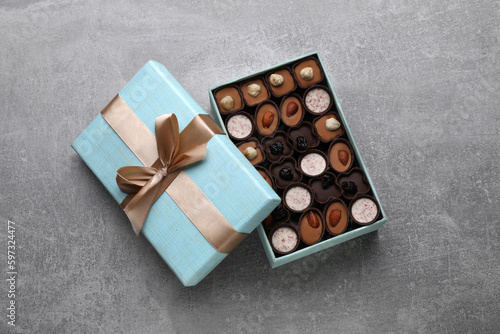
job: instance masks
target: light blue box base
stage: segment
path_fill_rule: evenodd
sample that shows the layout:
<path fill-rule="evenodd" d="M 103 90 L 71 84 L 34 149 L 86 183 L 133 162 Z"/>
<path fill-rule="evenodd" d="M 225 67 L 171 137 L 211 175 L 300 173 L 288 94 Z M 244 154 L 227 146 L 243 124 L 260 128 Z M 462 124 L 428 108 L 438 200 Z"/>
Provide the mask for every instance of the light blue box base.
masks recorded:
<path fill-rule="evenodd" d="M 370 185 L 373 196 L 378 201 L 380 208 L 380 215 L 378 220 L 374 223 L 370 225 L 356 228 L 356 229 L 346 232 L 338 236 L 332 237 L 317 244 L 300 249 L 290 254 L 276 257 L 269 242 L 266 232 L 261 224 L 257 229 L 269 262 L 272 268 L 277 267 L 317 252 L 360 236 L 377 230 L 385 224 L 387 219 L 379 198 L 368 172 L 353 138 L 347 122 L 335 92 L 326 72 L 325 67 L 318 53 L 314 52 L 286 62 L 246 76 L 230 82 L 219 85 L 210 89 L 210 100 L 212 108 L 218 117 L 219 125 L 224 126 L 214 97 L 214 93 L 217 89 L 227 85 L 232 85 L 258 75 L 263 75 L 275 69 L 285 66 L 290 66 L 304 58 L 313 56 L 318 59 L 323 70 L 328 87 L 332 93 L 337 111 L 341 119 L 347 135 L 360 166 L 363 170 Z"/>

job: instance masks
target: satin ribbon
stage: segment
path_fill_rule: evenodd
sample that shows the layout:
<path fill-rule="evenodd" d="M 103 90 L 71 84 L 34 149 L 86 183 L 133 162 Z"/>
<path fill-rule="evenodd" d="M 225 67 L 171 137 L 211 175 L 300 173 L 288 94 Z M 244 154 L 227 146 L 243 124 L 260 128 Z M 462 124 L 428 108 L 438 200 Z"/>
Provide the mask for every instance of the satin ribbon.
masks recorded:
<path fill-rule="evenodd" d="M 167 114 L 157 118 L 155 122 L 156 144 L 159 157 L 152 166 L 128 166 L 118 169 L 116 180 L 119 188 L 124 192 L 130 194 L 121 205 L 131 222 L 135 233 L 139 234 L 150 209 L 157 199 L 168 187 L 184 167 L 204 159 L 206 152 L 207 143 L 213 135 L 224 133 L 213 121 L 209 123 L 204 115 L 197 115 L 180 134 L 177 118 L 174 114 Z"/>
<path fill-rule="evenodd" d="M 249 235 L 238 232 L 234 228 L 217 209 L 182 168 L 205 157 L 207 143 L 214 134 L 225 134 L 208 115 L 198 114 L 185 128 L 180 134 L 175 115 L 166 115 L 159 118 L 155 123 L 156 138 L 120 96 L 116 95 L 101 112 L 103 118 L 144 166 L 135 166 L 121 167 L 117 177 L 117 181 L 123 191 L 129 193 L 120 204 L 131 221 L 135 232 L 139 233 L 151 207 L 159 196 L 165 191 L 189 220 L 212 246 L 219 252 L 228 254 Z"/>

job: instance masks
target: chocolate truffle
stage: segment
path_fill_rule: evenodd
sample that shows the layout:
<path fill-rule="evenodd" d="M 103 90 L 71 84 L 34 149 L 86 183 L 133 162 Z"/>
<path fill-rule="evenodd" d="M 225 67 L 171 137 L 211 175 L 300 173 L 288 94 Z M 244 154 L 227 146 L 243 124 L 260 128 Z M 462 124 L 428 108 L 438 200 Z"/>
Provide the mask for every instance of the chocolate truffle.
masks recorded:
<path fill-rule="evenodd" d="M 284 255 L 293 252 L 297 247 L 299 243 L 299 238 L 297 233 L 292 227 L 286 226 L 280 226 L 271 232 L 270 242 L 273 249 L 276 253 Z"/>
<path fill-rule="evenodd" d="M 362 225 L 367 225 L 373 223 L 377 217 L 379 213 L 379 209 L 377 203 L 372 199 L 366 196 L 361 196 L 363 197 L 359 197 L 352 202 L 350 208 L 351 215 L 353 219 L 357 224 Z"/>
<path fill-rule="evenodd" d="M 253 125 L 250 117 L 245 114 L 241 113 L 242 114 L 236 114 L 229 117 L 226 122 L 226 128 L 229 135 L 234 138 L 238 140 L 246 139 L 252 134 L 253 130 Z"/>
<path fill-rule="evenodd" d="M 306 109 L 313 114 L 317 115 L 329 110 L 333 102 L 331 96 L 326 87 L 316 86 L 308 90 L 305 95 L 304 101 Z"/>
<path fill-rule="evenodd" d="M 352 166 L 353 160 L 353 154 L 350 145 L 347 141 L 343 139 L 339 139 L 332 143 L 329 150 L 330 165 L 336 172 L 342 173 L 348 170 Z"/>
<path fill-rule="evenodd" d="M 258 106 L 257 112 L 255 117 L 255 121 L 257 125 L 257 129 L 259 133 L 265 136 L 269 135 L 275 132 L 278 127 L 279 123 L 279 117 L 277 107 L 275 103 L 270 101 L 267 101 Z"/>
<path fill-rule="evenodd" d="M 280 108 L 281 118 L 283 122 L 288 126 L 294 126 L 298 124 L 303 118 L 304 114 L 301 98 L 296 94 L 291 95 L 286 97 L 282 102 Z"/>
<path fill-rule="evenodd" d="M 329 130 L 327 127 L 327 122 L 331 122 L 332 117 L 335 120 L 340 121 L 339 117 L 334 114 L 328 113 L 319 118 L 315 120 L 314 124 L 316 131 L 322 140 L 322 141 L 326 142 L 334 139 L 342 135 L 344 131 L 343 127 L 341 126 L 335 130 Z"/>
<path fill-rule="evenodd" d="M 327 202 L 331 199 L 341 197 L 342 191 L 336 180 L 335 175 L 331 173 L 326 173 L 319 177 L 313 178 L 309 183 L 309 185 L 313 191 L 317 202 L 323 204 Z"/>
<path fill-rule="evenodd" d="M 296 88 L 296 84 L 290 71 L 288 68 L 283 68 L 272 72 L 268 74 L 267 79 L 270 84 L 269 85 L 272 94 L 276 97 L 280 97 L 292 91 Z M 274 85 L 271 79 L 276 77 L 272 77 L 273 74 L 278 75 L 282 77 L 283 81 L 280 85 Z"/>
<path fill-rule="evenodd" d="M 365 176 L 364 172 L 359 168 L 354 168 L 346 174 L 341 174 L 338 178 L 338 182 L 344 190 L 344 196 L 346 199 L 350 199 L 354 198 L 357 194 L 362 194 L 367 193 L 370 189 L 370 185 Z M 345 188 L 349 187 L 351 183 L 355 185 L 355 192 L 350 191 L 346 191 Z"/>
<path fill-rule="evenodd" d="M 295 149 L 299 152 L 303 152 L 308 149 L 316 147 L 320 142 L 316 135 L 314 134 L 312 126 L 309 122 L 303 122 L 299 127 L 295 128 L 291 128 L 287 131 L 290 138 L 293 142 Z M 304 147 L 298 144 L 298 138 L 303 136 L 307 145 Z"/>
<path fill-rule="evenodd" d="M 313 57 L 303 61 L 297 64 L 293 67 L 293 71 L 296 79 L 298 83 L 301 88 L 306 88 L 323 80 L 323 74 L 321 70 L 317 61 Z M 306 68 L 311 68 L 313 76 L 310 80 L 305 80 L 310 78 L 302 78 L 301 71 Z"/>
<path fill-rule="evenodd" d="M 285 157 L 292 155 L 293 151 L 292 146 L 289 144 L 287 134 L 281 131 L 277 131 L 273 136 L 262 138 L 262 147 L 266 153 L 267 159 L 271 162 L 276 162 L 280 160 Z"/>
<path fill-rule="evenodd" d="M 302 178 L 301 172 L 297 170 L 295 160 L 292 158 L 287 158 L 282 161 L 277 163 L 273 163 L 270 168 L 270 172 L 274 177 L 277 187 L 284 189 L 290 184 L 295 182 L 299 182 Z"/>
<path fill-rule="evenodd" d="M 300 184 L 295 184 L 290 186 L 285 190 L 284 197 L 284 201 L 286 206 L 292 211 L 297 212 L 301 212 L 308 208 L 312 203 L 312 196 L 310 190 L 304 186 Z"/>
<path fill-rule="evenodd" d="M 300 219 L 299 225 L 300 233 L 301 240 L 308 245 L 312 245 L 318 242 L 322 238 L 324 231 L 324 225 L 322 216 L 318 209 L 311 209 L 303 214 Z"/>
<path fill-rule="evenodd" d="M 326 222 L 326 229 L 330 234 L 334 236 L 338 235 L 342 233 L 347 229 L 349 218 L 348 212 L 346 207 L 344 203 L 340 200 L 335 200 L 331 202 L 326 206 L 325 216 Z"/>
<path fill-rule="evenodd" d="M 219 110 L 223 114 L 240 110 L 243 106 L 243 102 L 241 96 L 237 87 L 235 86 L 229 86 L 218 90 L 215 94 L 215 99 L 217 103 Z M 222 100 L 229 96 L 233 101 L 233 107 L 231 110 L 227 110 L 222 104 Z"/>
<path fill-rule="evenodd" d="M 304 155 L 299 159 L 299 163 L 300 169 L 303 173 L 309 176 L 316 176 L 321 174 L 325 171 L 327 167 L 327 163 L 326 158 L 322 152 L 318 151 L 313 151 L 315 152 L 308 153 Z"/>
<path fill-rule="evenodd" d="M 245 156 L 251 163 L 253 165 L 255 165 L 261 162 L 265 159 L 265 157 L 257 141 L 255 140 L 251 140 L 249 141 L 244 143 L 238 146 L 238 148 Z"/>
<path fill-rule="evenodd" d="M 247 105 L 251 107 L 256 105 L 269 98 L 269 94 L 267 89 L 262 79 L 258 78 L 243 83 L 240 87 L 243 97 Z M 255 91 L 252 85 L 257 85 L 261 88 L 259 92 L 256 96 L 252 96 Z"/>

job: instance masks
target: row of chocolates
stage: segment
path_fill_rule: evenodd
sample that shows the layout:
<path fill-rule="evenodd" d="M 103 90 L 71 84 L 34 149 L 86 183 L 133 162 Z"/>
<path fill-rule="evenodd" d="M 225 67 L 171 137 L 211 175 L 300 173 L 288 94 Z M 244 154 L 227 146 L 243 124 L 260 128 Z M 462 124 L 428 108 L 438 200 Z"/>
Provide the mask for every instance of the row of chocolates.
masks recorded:
<path fill-rule="evenodd" d="M 297 89 L 297 84 L 300 88 L 305 89 L 315 84 L 320 83 L 325 78 L 317 60 L 313 57 L 309 57 L 295 64 L 292 68 L 286 66 L 268 73 L 264 76 L 259 76 L 247 80 L 238 85 L 229 85 L 215 92 L 215 99 L 222 114 L 239 111 L 247 107 L 252 107 L 268 99 L 272 96 L 279 98 L 292 92 Z"/>
<path fill-rule="evenodd" d="M 296 127 L 300 125 L 307 126 L 312 134 L 320 140 L 326 142 L 343 134 L 343 130 L 337 114 L 333 112 L 317 118 L 332 109 L 332 101 L 331 94 L 327 88 L 323 86 L 313 86 L 305 92 L 303 98 L 297 94 L 291 94 L 282 100 L 279 107 L 276 103 L 271 100 L 266 99 L 258 104 L 254 115 L 250 115 L 248 111 L 250 108 L 245 111 L 238 111 L 222 114 L 227 117 L 225 123 L 228 133 L 232 139 L 238 141 L 247 139 L 256 133 L 262 136 L 273 136 L 280 128 L 289 127 Z M 307 121 L 303 122 L 305 117 L 310 118 L 315 118 L 313 124 Z M 226 96 L 220 102 L 224 100 Z"/>
<path fill-rule="evenodd" d="M 327 87 L 323 72 L 316 58 L 310 57 L 262 75 L 253 77 L 234 84 L 230 84 L 215 91 L 214 95 L 229 136 L 244 155 L 282 198 L 282 203 L 262 224 L 268 232 L 269 241 L 276 255 L 288 254 L 299 248 L 306 247 L 342 233 L 349 229 L 373 223 L 379 216 L 380 210 L 376 201 L 370 194 L 370 186 L 357 162 L 356 158 L 336 110 L 332 93 Z"/>
<path fill-rule="evenodd" d="M 342 197 L 346 200 L 353 200 L 357 195 L 366 194 L 370 191 L 370 185 L 366 178 L 362 169 L 356 167 L 346 173 L 336 175 L 330 172 L 325 173 L 316 177 L 310 178 L 308 184 L 312 192 L 312 197 L 314 201 L 320 204 L 326 204 L 329 200 Z M 273 189 L 278 190 L 285 190 L 293 183 L 300 183 L 302 180 L 300 174 L 297 170 L 292 159 L 286 159 L 281 163 L 272 165 L 269 173 L 267 169 L 260 167 L 256 167 L 258 171 Z"/>
<path fill-rule="evenodd" d="M 313 245 L 326 238 L 324 235 L 326 231 L 332 237 L 342 234 L 347 230 L 350 221 L 360 226 L 368 225 L 374 222 L 378 218 L 380 211 L 378 204 L 372 196 L 366 195 L 359 195 L 347 206 L 341 199 L 337 198 L 330 200 L 322 211 L 316 208 L 312 207 L 303 211 L 297 224 L 289 222 L 289 217 L 285 214 L 277 218 L 286 221 L 279 223 L 272 227 L 268 235 L 269 241 L 274 252 L 280 255 L 285 255 L 294 251 L 298 248 L 301 240 L 307 246 Z M 298 200 L 293 200 L 293 205 L 304 205 L 308 198 L 308 190 L 302 185 L 295 185 L 285 193 L 285 205 L 289 206 L 287 202 L 290 192 L 294 195 L 298 196 Z M 265 228 L 269 230 L 267 218 L 263 223 Z M 276 212 L 284 212 L 280 210 Z"/>

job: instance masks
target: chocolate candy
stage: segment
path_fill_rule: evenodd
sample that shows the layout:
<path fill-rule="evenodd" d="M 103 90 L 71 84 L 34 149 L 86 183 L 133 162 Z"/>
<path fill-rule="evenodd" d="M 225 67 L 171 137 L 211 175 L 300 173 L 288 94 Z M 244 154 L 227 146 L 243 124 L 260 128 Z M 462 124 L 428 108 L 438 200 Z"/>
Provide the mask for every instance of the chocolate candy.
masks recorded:
<path fill-rule="evenodd" d="M 282 179 L 287 180 L 289 181 L 293 179 L 294 171 L 288 168 L 282 168 L 279 173 L 279 175 Z"/>
<path fill-rule="evenodd" d="M 285 204 L 291 211 L 296 212 L 301 212 L 308 208 L 312 203 L 312 196 L 311 192 L 308 187 L 301 184 L 293 184 L 286 189 L 284 194 L 284 198 Z"/>
<path fill-rule="evenodd" d="M 269 148 L 269 152 L 274 155 L 282 155 L 284 151 L 284 146 L 282 142 L 276 142 L 272 144 L 271 144 Z"/>
<path fill-rule="evenodd" d="M 290 226 L 279 226 L 271 231 L 270 243 L 274 251 L 280 254 L 287 254 L 292 252 L 298 247 L 299 241 L 298 233 Z"/>
<path fill-rule="evenodd" d="M 321 183 L 322 189 L 326 189 L 335 183 L 335 178 L 330 174 L 325 174 L 321 179 Z"/>
<path fill-rule="evenodd" d="M 272 215 L 273 219 L 278 222 L 282 222 L 288 217 L 288 213 L 284 208 L 279 206 L 274 211 L 273 209 Z"/>
<path fill-rule="evenodd" d="M 296 138 L 297 145 L 297 149 L 301 151 L 305 151 L 308 147 L 306 138 L 304 136 L 300 136 Z"/>
<path fill-rule="evenodd" d="M 354 222 L 360 225 L 368 225 L 374 222 L 379 214 L 379 207 L 373 197 L 365 195 L 363 195 L 354 199 L 351 203 L 350 208 L 350 212 Z"/>
<path fill-rule="evenodd" d="M 355 183 L 351 181 L 344 181 L 346 182 L 342 182 L 342 188 L 344 191 L 345 192 L 349 194 L 355 194 L 357 191 L 357 187 Z"/>
<path fill-rule="evenodd" d="M 355 188 L 351 186 L 353 190 L 348 190 L 347 192 L 344 188 L 344 198 L 349 199 L 355 198 L 354 197 L 359 194 L 364 194 L 368 192 L 371 188 L 369 183 L 365 177 L 364 172 L 360 168 L 354 167 L 349 172 L 339 175 L 338 179 L 338 183 L 342 185 L 348 182 L 355 184 Z"/>

